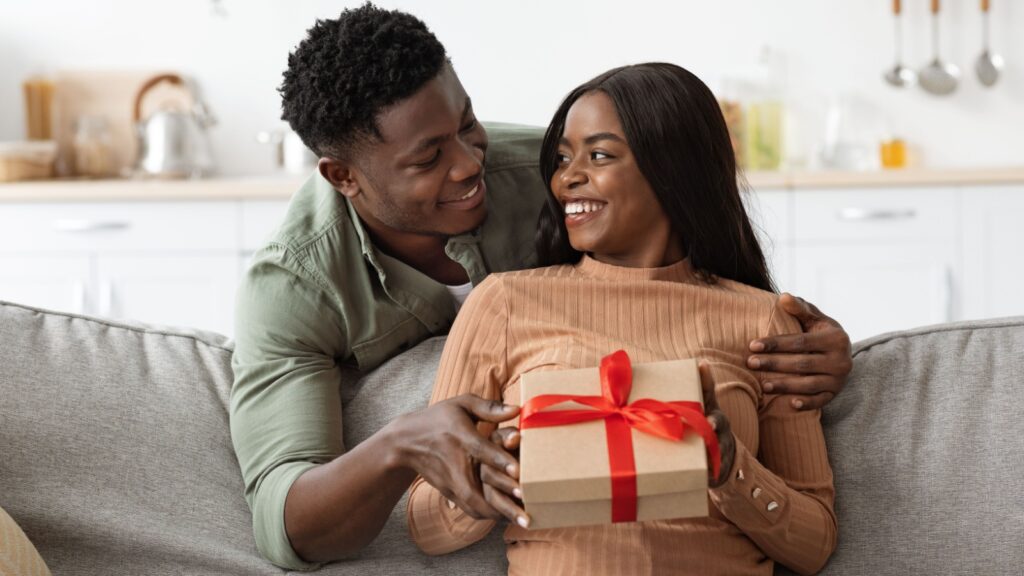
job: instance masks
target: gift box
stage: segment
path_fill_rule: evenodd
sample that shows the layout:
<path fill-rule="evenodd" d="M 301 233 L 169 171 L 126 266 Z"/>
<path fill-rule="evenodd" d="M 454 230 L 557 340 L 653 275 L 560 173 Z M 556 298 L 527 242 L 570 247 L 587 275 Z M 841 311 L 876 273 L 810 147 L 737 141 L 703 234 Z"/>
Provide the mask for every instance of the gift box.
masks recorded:
<path fill-rule="evenodd" d="M 717 473 L 717 440 L 704 415 L 699 374 L 695 359 L 631 365 L 625 352 L 620 351 L 603 359 L 600 368 L 525 373 L 521 378 L 522 410 L 520 417 L 520 486 L 531 529 L 708 516 L 707 482 L 710 451 L 713 469 Z"/>

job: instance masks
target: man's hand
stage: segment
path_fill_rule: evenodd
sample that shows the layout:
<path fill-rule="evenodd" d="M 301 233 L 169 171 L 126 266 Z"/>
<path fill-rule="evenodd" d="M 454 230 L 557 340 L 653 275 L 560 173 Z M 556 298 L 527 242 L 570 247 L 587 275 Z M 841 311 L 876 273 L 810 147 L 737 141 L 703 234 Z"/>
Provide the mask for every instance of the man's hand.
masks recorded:
<path fill-rule="evenodd" d="M 411 468 L 452 502 L 473 518 L 500 518 L 505 516 L 485 499 L 482 486 L 477 476 L 477 463 L 484 463 L 514 477 L 518 477 L 518 462 L 513 456 L 478 430 L 476 423 L 483 421 L 497 424 L 515 417 L 520 408 L 466 394 L 434 404 L 426 409 L 405 415 L 391 424 L 401 466 Z"/>
<path fill-rule="evenodd" d="M 490 505 L 511 521 L 525 528 L 529 527 L 529 517 L 524 510 L 522 502 L 522 495 L 517 477 L 483 462 L 480 465 L 480 477 L 483 484 L 483 491 L 486 499 Z M 491 434 L 491 442 L 517 455 L 521 438 L 519 430 L 514 427 L 500 427 Z"/>
<path fill-rule="evenodd" d="M 778 300 L 783 309 L 799 321 L 803 329 L 803 333 L 761 338 L 750 343 L 750 351 L 756 353 L 747 358 L 748 367 L 758 370 L 778 373 L 762 384 L 765 392 L 796 395 L 790 402 L 795 409 L 814 409 L 821 408 L 841 391 L 852 368 L 850 337 L 836 321 L 825 315 L 812 304 L 785 292 Z"/>

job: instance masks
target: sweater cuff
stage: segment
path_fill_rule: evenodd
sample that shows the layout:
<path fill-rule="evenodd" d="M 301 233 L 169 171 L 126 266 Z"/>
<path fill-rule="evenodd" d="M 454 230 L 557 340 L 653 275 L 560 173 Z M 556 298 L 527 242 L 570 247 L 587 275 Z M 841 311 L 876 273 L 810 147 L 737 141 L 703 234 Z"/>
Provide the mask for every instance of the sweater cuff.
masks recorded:
<path fill-rule="evenodd" d="M 737 442 L 734 464 L 728 480 L 720 486 L 708 490 L 711 500 L 725 517 L 741 528 L 754 526 L 769 527 L 780 521 L 788 504 L 786 484 L 757 460 L 742 443 Z"/>

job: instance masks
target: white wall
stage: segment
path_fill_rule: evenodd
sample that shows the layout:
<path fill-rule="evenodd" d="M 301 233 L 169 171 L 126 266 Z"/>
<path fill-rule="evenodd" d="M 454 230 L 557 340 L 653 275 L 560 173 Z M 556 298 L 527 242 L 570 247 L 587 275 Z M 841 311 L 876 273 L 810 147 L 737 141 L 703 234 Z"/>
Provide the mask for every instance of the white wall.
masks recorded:
<path fill-rule="evenodd" d="M 1018 0 L 993 0 L 993 44 L 1009 65 L 996 89 L 982 89 L 973 75 L 973 62 L 980 50 L 981 25 L 976 0 L 944 0 L 942 55 L 960 65 L 967 74 L 955 96 L 937 99 L 917 89 L 897 91 L 884 84 L 880 74 L 892 64 L 892 24 L 888 0 L 699 0 L 566 1 L 407 0 L 379 2 L 381 6 L 405 9 L 423 18 L 445 44 L 481 118 L 545 125 L 561 96 L 573 86 L 616 64 L 663 59 L 686 66 L 717 89 L 722 78 L 750 70 L 763 44 L 787 56 L 789 87 L 807 154 L 820 134 L 825 103 L 832 94 L 848 92 L 868 103 L 919 150 L 924 165 L 958 167 L 1024 164 L 1024 17 L 1024 4 Z M 222 0 L 228 17 L 214 16 L 211 0 L 33 0 L 0 0 L 0 141 L 24 137 L 20 82 L 34 71 L 68 69 L 176 69 L 196 76 L 220 121 L 212 136 L 224 174 L 270 171 L 272 152 L 254 142 L 254 132 L 274 126 L 279 116 L 277 86 L 289 52 L 317 17 L 335 17 L 343 8 L 360 2 L 316 0 Z M 927 0 L 905 0 L 905 59 L 918 68 L 931 59 Z"/>

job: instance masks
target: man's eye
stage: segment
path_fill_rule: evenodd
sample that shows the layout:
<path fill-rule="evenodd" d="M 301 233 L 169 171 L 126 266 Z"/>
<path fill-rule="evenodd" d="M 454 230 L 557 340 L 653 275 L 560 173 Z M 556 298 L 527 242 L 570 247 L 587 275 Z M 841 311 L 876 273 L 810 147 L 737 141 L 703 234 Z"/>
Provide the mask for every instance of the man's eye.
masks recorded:
<path fill-rule="evenodd" d="M 440 157 L 441 153 L 440 149 L 437 149 L 432 157 L 422 162 L 417 162 L 413 165 L 418 168 L 426 168 L 431 166 L 437 162 Z"/>
<path fill-rule="evenodd" d="M 476 128 L 477 126 L 477 121 L 474 117 L 471 121 L 461 128 L 461 132 L 467 132 L 472 130 Z"/>

